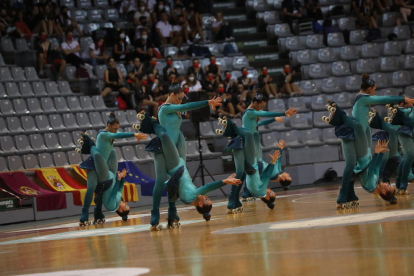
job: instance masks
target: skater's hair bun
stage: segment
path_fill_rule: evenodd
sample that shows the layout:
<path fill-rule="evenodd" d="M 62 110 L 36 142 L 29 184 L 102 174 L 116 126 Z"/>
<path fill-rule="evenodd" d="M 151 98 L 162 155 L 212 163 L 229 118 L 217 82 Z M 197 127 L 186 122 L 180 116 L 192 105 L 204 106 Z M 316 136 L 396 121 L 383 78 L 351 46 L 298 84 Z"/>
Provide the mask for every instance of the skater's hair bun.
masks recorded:
<path fill-rule="evenodd" d="M 253 102 L 257 102 L 260 103 L 265 100 L 265 99 L 262 93 L 259 93 L 262 91 L 258 90 L 257 94 L 256 92 L 254 99 L 253 97 Z"/>
<path fill-rule="evenodd" d="M 389 203 L 391 204 L 396 204 L 397 202 L 397 198 L 395 196 L 395 189 L 391 190 L 393 191 L 387 191 L 385 194 L 379 193 L 380 196 L 383 200 L 391 202 Z"/>
<path fill-rule="evenodd" d="M 362 75 L 362 79 L 369 79 L 370 77 L 370 75 L 365 73 L 363 74 Z"/>
<path fill-rule="evenodd" d="M 205 213 L 204 212 L 203 217 L 206 221 L 209 221 L 211 219 L 211 215 L 208 211 L 208 213 Z"/>
<path fill-rule="evenodd" d="M 197 212 L 201 214 L 203 214 L 204 219 L 208 220 L 206 218 L 207 216 L 211 217 L 210 212 L 212 208 L 212 205 L 206 204 L 204 204 L 203 207 L 201 207 L 197 205 L 196 208 Z"/>
<path fill-rule="evenodd" d="M 281 180 L 280 183 L 283 188 L 284 189 L 286 189 L 286 191 L 289 187 L 292 181 L 290 180 Z"/>
<path fill-rule="evenodd" d="M 275 202 L 276 195 L 272 190 L 272 193 L 270 195 L 270 199 L 268 200 L 264 198 L 261 198 L 262 201 L 268 205 Z"/>
<path fill-rule="evenodd" d="M 171 93 L 169 94 L 174 93 L 174 95 L 176 95 L 182 92 L 183 92 L 183 88 L 177 83 L 172 83 L 174 84 L 171 84 L 169 88 L 169 93 Z"/>
<path fill-rule="evenodd" d="M 119 120 L 118 120 L 113 112 L 112 111 L 109 115 L 109 120 L 108 118 L 107 124 L 113 125 L 114 124 L 119 124 Z"/>
<path fill-rule="evenodd" d="M 365 91 L 366 90 L 371 87 L 375 86 L 375 82 L 372 78 L 371 79 L 369 74 L 364 73 L 362 76 L 361 90 Z"/>

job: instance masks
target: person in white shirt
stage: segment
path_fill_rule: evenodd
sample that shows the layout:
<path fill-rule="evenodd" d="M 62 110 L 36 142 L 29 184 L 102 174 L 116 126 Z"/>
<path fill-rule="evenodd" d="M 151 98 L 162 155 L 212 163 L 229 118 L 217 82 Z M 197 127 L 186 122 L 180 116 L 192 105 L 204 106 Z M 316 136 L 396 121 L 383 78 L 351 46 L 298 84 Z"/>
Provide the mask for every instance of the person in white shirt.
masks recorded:
<path fill-rule="evenodd" d="M 200 82 L 195 78 L 195 74 L 191 73 L 187 76 L 186 80 L 182 81 L 180 85 L 182 87 L 184 87 L 184 85 L 188 85 L 189 87 L 189 92 L 193 92 L 202 90 L 202 86 Z"/>
<path fill-rule="evenodd" d="M 106 53 L 106 50 L 104 38 L 96 38 L 94 42 L 92 42 L 89 46 L 82 54 L 82 58 L 83 58 L 85 62 L 90 63 L 95 68 L 98 63 L 100 64 L 104 64 L 109 57 Z"/>
<path fill-rule="evenodd" d="M 73 33 L 69 30 L 66 34 L 66 39 L 61 45 L 62 50 L 65 56 L 65 58 L 66 62 L 71 64 L 73 65 L 77 68 L 81 67 L 79 66 L 85 64 L 84 60 L 80 57 L 80 49 L 81 49 L 78 42 L 77 41 L 73 39 Z"/>
<path fill-rule="evenodd" d="M 184 38 L 187 44 L 192 44 L 192 43 L 189 39 L 189 34 L 191 34 L 191 30 L 183 15 L 179 15 L 177 18 L 177 25 L 174 25 L 173 28 L 173 35 L 179 37 L 177 36 L 184 37 Z"/>
<path fill-rule="evenodd" d="M 134 13 L 133 22 L 135 26 L 139 25 L 140 23 L 140 19 L 142 16 L 146 17 L 147 23 L 151 25 L 152 22 L 151 19 L 150 13 L 147 11 L 146 4 L 144 1 L 140 1 L 139 4 L 138 10 Z"/>
<path fill-rule="evenodd" d="M 135 0 L 123 0 L 120 7 L 119 12 L 120 15 L 127 14 L 132 11 L 136 11 L 137 9 L 136 3 Z"/>
<path fill-rule="evenodd" d="M 217 12 L 215 18 L 214 22 L 212 22 L 212 31 L 215 37 L 215 40 L 225 40 L 227 41 L 234 40 L 234 37 L 232 37 L 233 32 L 233 28 L 232 27 L 228 22 L 224 21 L 223 20 L 221 12 Z"/>
<path fill-rule="evenodd" d="M 172 44 L 178 48 L 179 49 L 180 49 L 182 45 L 183 39 L 181 36 L 174 36 L 173 34 L 173 30 L 172 26 L 168 21 L 168 16 L 166 12 L 163 12 L 161 16 L 161 21 L 159 21 L 156 25 L 156 29 L 160 39 L 162 45 L 168 44 Z"/>

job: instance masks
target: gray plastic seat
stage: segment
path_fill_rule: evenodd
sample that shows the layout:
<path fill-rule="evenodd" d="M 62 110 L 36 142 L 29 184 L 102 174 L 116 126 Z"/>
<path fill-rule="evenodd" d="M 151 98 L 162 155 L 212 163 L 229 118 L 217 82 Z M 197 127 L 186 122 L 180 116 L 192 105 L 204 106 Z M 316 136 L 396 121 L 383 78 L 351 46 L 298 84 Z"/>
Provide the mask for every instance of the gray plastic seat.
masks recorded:
<path fill-rule="evenodd" d="M 276 144 L 281 137 L 281 134 L 280 137 L 276 137 L 276 132 L 271 132 L 269 133 L 268 133 L 261 135 L 263 148 L 262 149 L 263 151 L 267 151 L 276 149 Z"/>
<path fill-rule="evenodd" d="M 326 95 L 322 94 L 318 95 L 316 95 L 312 96 L 311 101 L 311 109 L 315 111 L 324 110 L 326 110 L 326 106 L 328 99 L 328 98 Z"/>
<path fill-rule="evenodd" d="M 25 100 L 21 99 L 14 99 L 13 102 L 14 109 L 17 115 L 18 114 L 25 114 L 29 113 L 29 111 L 26 104 Z"/>
<path fill-rule="evenodd" d="M 292 129 L 290 122 L 290 118 L 286 116 L 285 118 L 284 116 L 284 122 L 282 123 L 276 122 L 269 125 L 268 126 L 271 131 L 275 131 L 280 132 L 288 131 Z"/>
<path fill-rule="evenodd" d="M 78 80 L 75 76 L 76 67 L 74 66 L 66 66 L 65 70 L 65 74 L 66 78 L 70 81 L 74 81 Z"/>
<path fill-rule="evenodd" d="M 3 55 L 1 53 L 0 56 L 0 66 L 5 66 L 6 65 L 4 61 Z"/>
<path fill-rule="evenodd" d="M 325 128 L 324 130 L 323 128 L 322 138 L 323 136 L 323 141 L 327 144 L 333 145 L 342 143 L 341 142 L 341 141 L 335 134 L 335 128 Z"/>
<path fill-rule="evenodd" d="M 332 63 L 332 74 L 335 76 L 346 76 L 351 75 L 351 71 L 349 63 L 346 61 L 337 61 Z"/>
<path fill-rule="evenodd" d="M 381 96 L 397 96 L 401 89 L 395 88 L 386 88 L 382 89 L 377 89 L 376 91 L 376 95 Z M 405 92 L 407 92 L 407 88 L 405 88 Z M 409 97 L 411 96 L 406 95 Z M 413 95 L 412 93 L 411 95 Z M 387 113 L 388 115 L 388 112 Z"/>
<path fill-rule="evenodd" d="M 78 22 L 83 22 L 87 20 L 87 11 L 81 10 L 74 10 L 71 14 L 72 18 L 76 20 Z"/>
<path fill-rule="evenodd" d="M 29 81 L 34 81 L 39 80 L 39 78 L 37 74 L 36 69 L 33 67 L 25 67 L 25 70 L 24 68 L 26 79 Z"/>
<path fill-rule="evenodd" d="M 186 141 L 187 147 L 187 158 L 191 160 L 195 160 L 199 159 L 199 153 L 196 147 L 196 141 Z"/>
<path fill-rule="evenodd" d="M 53 129 L 49 122 L 48 118 L 44 115 L 39 115 L 35 117 L 36 125 L 39 130 L 43 132 L 45 132 Z"/>
<path fill-rule="evenodd" d="M 27 154 L 31 152 L 33 150 L 29 143 L 28 137 L 25 135 L 18 135 L 15 137 L 16 147 L 18 150 L 19 154 Z"/>
<path fill-rule="evenodd" d="M 283 23 L 281 24 L 276 24 L 274 28 L 274 33 L 276 37 L 286 37 L 293 36 L 293 34 L 291 32 L 290 28 L 288 24 Z"/>
<path fill-rule="evenodd" d="M 33 134 L 29 136 L 30 140 L 31 147 L 37 152 L 43 152 L 47 150 L 47 148 L 44 142 L 42 135 L 38 134 Z"/>
<path fill-rule="evenodd" d="M 91 123 L 90 123 L 88 115 L 85 113 L 76 113 L 76 116 L 77 122 L 80 128 L 88 128 L 92 127 Z"/>
<path fill-rule="evenodd" d="M 380 69 L 382 72 L 386 72 L 397 71 L 399 68 L 399 62 L 397 57 L 393 56 L 388 56 L 390 57 L 382 57 L 380 60 Z"/>
<path fill-rule="evenodd" d="M 63 152 L 54 152 L 53 155 L 54 162 L 57 168 L 58 167 L 62 167 L 70 165 L 67 159 L 66 154 Z"/>
<path fill-rule="evenodd" d="M 78 153 L 74 151 L 69 151 L 68 154 L 68 160 L 70 165 L 77 165 L 81 163 L 82 161 L 81 154 Z"/>
<path fill-rule="evenodd" d="M 311 35 L 308 35 L 306 41 L 306 47 L 312 49 L 324 48 L 325 46 L 323 42 L 323 35 L 319 34 L 315 34 Z"/>
<path fill-rule="evenodd" d="M 30 97 L 35 95 L 33 91 L 32 86 L 27 82 L 19 82 L 19 89 L 22 96 L 26 97 Z"/>
<path fill-rule="evenodd" d="M 232 65 L 233 69 L 238 70 L 244 67 L 249 67 L 249 62 L 246 56 L 236 56 L 233 58 L 233 62 Z"/>
<path fill-rule="evenodd" d="M 68 132 L 60 132 L 58 135 L 59 139 L 59 143 L 62 147 L 63 148 L 67 150 L 75 147 L 75 145 L 72 140 L 71 134 Z"/>
<path fill-rule="evenodd" d="M 13 139 L 11 136 L 1 136 L 0 139 L 0 147 L 5 154 L 8 155 L 15 153 L 18 151 L 15 146 Z"/>
<path fill-rule="evenodd" d="M 58 84 L 60 93 L 64 95 L 69 95 L 73 94 L 73 93 L 68 82 L 66 81 L 59 81 Z"/>
<path fill-rule="evenodd" d="M 350 17 L 343 17 L 338 20 L 338 25 L 341 31 L 342 31 L 349 30 L 347 31 L 355 30 L 356 28 L 356 18 Z"/>
<path fill-rule="evenodd" d="M 272 99 L 268 101 L 268 109 L 272 111 L 273 112 L 284 112 L 286 111 L 286 107 L 285 102 L 283 99 Z"/>
<path fill-rule="evenodd" d="M 404 68 L 405 70 L 414 69 L 414 55 L 412 54 L 408 54 L 405 56 L 404 63 Z"/>
<path fill-rule="evenodd" d="M 302 41 L 300 37 L 298 36 L 294 36 L 290 37 L 287 37 L 286 40 L 285 45 L 288 51 L 295 51 L 302 50 L 306 48 L 306 41 Z"/>
<path fill-rule="evenodd" d="M 136 117 L 137 114 L 135 110 L 127 110 L 126 115 L 128 121 L 132 126 L 132 124 L 136 124 L 140 122 Z M 148 115 L 147 113 L 146 116 Z"/>
<path fill-rule="evenodd" d="M 295 129 L 308 129 L 313 127 L 312 122 L 312 113 L 299 113 L 294 115 L 290 117 L 291 126 Z"/>
<path fill-rule="evenodd" d="M 376 69 L 375 63 L 373 59 L 358 59 L 356 63 L 356 70 L 358 74 L 369 73 L 367 74 L 373 73 L 377 70 Z"/>
<path fill-rule="evenodd" d="M 293 131 L 283 132 L 282 135 L 282 139 L 285 141 L 287 149 L 288 148 L 296 148 L 302 147 L 306 146 L 302 143 L 301 138 L 301 134 L 300 132 L 296 130 L 291 130 Z"/>
<path fill-rule="evenodd" d="M 27 98 L 27 102 L 28 110 L 31 112 L 29 113 L 35 115 L 44 113 L 44 111 L 40 105 L 39 100 L 36 98 L 29 98 L 28 100 Z M 45 107 L 48 108 L 48 106 Z M 50 102 L 50 99 L 49 100 Z"/>
<path fill-rule="evenodd" d="M 26 39 L 20 38 L 18 39 L 16 39 L 15 42 L 16 46 L 16 50 L 19 52 L 29 52 L 30 50 L 27 42 Z"/>
<path fill-rule="evenodd" d="M 329 47 L 325 47 L 327 48 L 320 48 L 318 52 L 318 60 L 321 62 L 333 62 L 338 60 L 337 54 L 336 53 L 333 48 Z"/>
<path fill-rule="evenodd" d="M 30 133 L 38 131 L 38 130 L 35 124 L 34 117 L 30 116 L 24 116 L 21 118 L 22 124 L 22 128 L 23 128 L 25 133 Z M 1 122 L 0 125 L 0 132 L 2 132 L 1 129 Z"/>
<path fill-rule="evenodd" d="M 43 110 L 47 113 L 51 113 L 56 112 L 56 109 L 51 98 L 47 98 L 41 98 L 41 105 Z"/>
<path fill-rule="evenodd" d="M 54 104 L 56 108 L 57 111 L 61 112 L 65 112 L 70 111 L 69 107 L 68 106 L 65 98 L 63 97 L 55 97 L 54 100 Z"/>
<path fill-rule="evenodd" d="M 356 60 L 359 58 L 359 54 L 357 49 L 355 45 L 346 45 L 341 47 L 341 59 L 344 60 Z"/>
<path fill-rule="evenodd" d="M 92 101 L 90 97 L 88 96 L 84 96 L 80 97 L 80 103 L 83 110 L 94 110 L 95 108 L 92 103 Z"/>
<path fill-rule="evenodd" d="M 405 53 L 408 54 L 414 54 L 414 38 L 412 38 L 407 40 L 406 39 L 405 46 Z"/>
<path fill-rule="evenodd" d="M 11 101 L 9 100 L 0 100 L 0 110 L 3 115 L 8 115 L 15 114 L 15 112 Z"/>
<path fill-rule="evenodd" d="M 352 97 L 349 93 L 345 92 L 341 92 L 343 93 L 335 94 L 333 96 L 333 101 L 337 103 L 341 108 L 351 108 L 353 105 L 353 101 Z"/>
<path fill-rule="evenodd" d="M 96 74 L 99 79 L 103 79 L 104 78 L 104 74 L 107 68 L 107 66 L 105 65 L 97 65 L 96 68 Z"/>
<path fill-rule="evenodd" d="M 95 128 L 100 128 L 105 126 L 104 122 L 102 120 L 101 114 L 98 112 L 92 112 L 89 114 L 91 125 Z"/>
<path fill-rule="evenodd" d="M 411 80 L 410 73 L 407 71 L 400 70 L 402 71 L 393 72 L 392 79 L 392 86 L 396 87 L 407 86 L 411 85 Z"/>
<path fill-rule="evenodd" d="M 218 136 L 215 134 L 210 123 L 211 122 L 200 122 L 200 130 L 201 136 L 206 137 Z"/>
<path fill-rule="evenodd" d="M 129 126 L 130 124 L 127 119 L 126 116 L 126 112 L 122 111 L 116 111 L 115 114 L 116 117 L 119 121 L 121 126 Z M 108 115 L 105 117 L 109 117 L 109 113 Z"/>
<path fill-rule="evenodd" d="M 58 114 L 51 114 L 53 115 L 49 115 L 50 124 L 53 129 L 56 130 L 61 130 L 66 128 L 63 123 L 61 116 Z"/>
<path fill-rule="evenodd" d="M 104 16 L 106 20 L 118 21 L 117 20 L 119 19 L 119 15 L 117 9 L 111 8 L 110 9 L 106 9 L 104 12 Z"/>
<path fill-rule="evenodd" d="M 24 167 L 27 169 L 35 169 L 40 168 L 38 161 L 36 156 L 32 154 L 28 154 L 23 156 Z"/>
<path fill-rule="evenodd" d="M 6 117 L 7 125 L 9 132 L 15 134 L 24 132 L 23 131 L 23 127 L 22 129 L 20 121 L 18 117 Z"/>
<path fill-rule="evenodd" d="M 107 110 L 108 108 L 106 107 L 102 97 L 100 96 L 93 96 L 92 98 L 92 102 L 95 110 Z"/>
<path fill-rule="evenodd" d="M 371 75 L 371 77 L 376 83 L 377 90 L 378 89 L 385 88 L 389 87 L 388 78 L 386 74 L 384 73 L 375 73 Z"/>
<path fill-rule="evenodd" d="M 407 25 L 402 25 L 398 26 L 395 26 L 393 30 L 393 33 L 397 35 L 398 39 L 403 40 L 409 39 L 411 36 L 411 30 L 409 26 Z"/>
<path fill-rule="evenodd" d="M 322 139 L 322 132 L 320 129 L 314 128 L 313 129 L 305 130 L 303 130 L 301 134 L 302 136 L 302 142 L 308 146 L 320 146 L 324 145 L 324 143 Z"/>
<path fill-rule="evenodd" d="M 41 153 L 43 154 L 39 154 L 39 159 L 40 167 L 42 168 L 46 168 L 55 167 L 55 165 L 50 154 L 48 153 Z"/>
<path fill-rule="evenodd" d="M 7 157 L 8 162 L 10 170 L 11 171 L 15 171 L 24 170 L 24 168 L 20 156 L 14 156 L 16 155 Z"/>
<path fill-rule="evenodd" d="M 3 81 L 14 81 L 10 72 L 9 68 L 5 67 L 0 67 L 0 80 Z"/>
<path fill-rule="evenodd" d="M 7 97 L 6 91 L 5 90 L 2 84 L 0 82 L 0 98 L 3 98 Z"/>
<path fill-rule="evenodd" d="M 60 95 L 60 93 L 58 85 L 56 82 L 50 81 L 51 82 L 46 82 L 46 90 L 48 95 Z"/>
<path fill-rule="evenodd" d="M 101 22 L 103 19 L 103 11 L 98 9 L 90 9 L 92 10 L 88 10 L 88 19 L 91 21 L 97 22 Z"/>
<path fill-rule="evenodd" d="M 316 54 L 312 50 L 306 49 L 305 50 L 301 50 L 297 52 L 297 57 L 296 57 L 299 64 L 310 64 L 318 62 L 318 58 Z"/>
<path fill-rule="evenodd" d="M 153 157 L 151 157 L 149 153 L 146 151 L 145 150 L 145 145 L 139 144 L 135 146 L 136 153 L 138 158 L 139 158 L 139 163 L 144 163 L 151 162 L 153 161 Z"/>
<path fill-rule="evenodd" d="M 120 147 L 114 147 L 114 149 L 116 153 L 117 159 L 118 157 L 118 162 L 122 162 L 126 161 L 126 160 L 123 155 Z"/>
<path fill-rule="evenodd" d="M 296 108 L 298 112 L 308 112 L 309 110 L 309 108 L 307 108 L 303 97 L 292 97 L 294 98 L 289 98 L 288 102 L 288 106 L 289 108 L 291 107 Z"/>
<path fill-rule="evenodd" d="M 361 44 L 362 44 L 366 42 L 366 38 L 368 34 L 368 32 L 367 30 L 363 30 L 359 29 L 360 30 L 354 30 L 350 32 L 350 43 L 354 45 Z"/>
<path fill-rule="evenodd" d="M 384 43 L 383 51 L 383 55 L 386 56 L 396 56 L 400 55 L 402 51 L 400 43 L 397 41 L 388 41 Z"/>
<path fill-rule="evenodd" d="M 109 5 L 108 0 L 95 0 L 94 2 L 96 7 L 108 7 Z"/>
<path fill-rule="evenodd" d="M 327 43 L 329 47 L 338 47 L 346 45 L 343 34 L 340 32 L 336 32 L 338 33 L 329 33 L 327 37 Z"/>
<path fill-rule="evenodd" d="M 139 159 L 136 154 L 133 147 L 131 146 L 123 146 L 122 149 L 123 155 L 126 160 L 131 161 L 138 161 Z"/>
<path fill-rule="evenodd" d="M 361 50 L 361 57 L 364 58 L 375 58 L 380 56 L 380 50 L 377 44 L 375 43 L 365 43 L 367 44 L 363 44 Z"/>
<path fill-rule="evenodd" d="M 24 70 L 23 72 L 22 68 L 18 67 L 12 67 L 11 70 L 12 77 L 14 80 L 15 81 L 25 81 L 26 79 L 24 75 Z"/>
<path fill-rule="evenodd" d="M 78 123 L 77 125 L 76 119 L 73 113 L 66 113 L 62 115 L 64 124 L 66 129 L 69 130 L 74 130 L 79 128 Z"/>
<path fill-rule="evenodd" d="M 322 117 L 325 116 L 329 116 L 330 113 L 325 109 L 325 111 L 321 111 L 315 112 L 313 114 L 313 123 L 314 127 L 321 128 L 333 127 L 331 125 L 323 121 L 322 122 Z"/>
<path fill-rule="evenodd" d="M 4 135 L 9 133 L 9 131 L 6 125 L 6 123 L 4 119 L 0 117 L 0 135 Z"/>
<path fill-rule="evenodd" d="M 31 85 L 33 85 L 33 90 L 35 95 L 38 96 L 43 96 L 47 95 L 47 93 L 43 83 L 41 82 L 35 82 Z"/>
<path fill-rule="evenodd" d="M 67 99 L 68 105 L 71 111 L 77 111 L 82 110 L 82 108 L 79 101 L 78 97 L 68 97 Z"/>
<path fill-rule="evenodd" d="M 344 78 L 330 77 L 328 78 L 322 79 L 322 91 L 326 93 L 336 93 L 344 91 L 345 87 L 344 86 Z"/>
<path fill-rule="evenodd" d="M 320 93 L 320 92 L 322 88 L 322 84 L 321 80 L 302 80 L 299 85 L 301 90 L 302 90 L 304 96 L 321 94 Z"/>
<path fill-rule="evenodd" d="M 16 83 L 14 82 L 7 82 L 6 84 L 5 82 L 6 93 L 8 97 L 20 97 L 21 95 L 18 88 Z"/>
<path fill-rule="evenodd" d="M 46 133 L 45 135 L 44 133 L 45 144 L 49 150 L 50 151 L 56 151 L 56 150 L 61 148 L 61 146 L 59 143 L 57 135 L 54 133 Z"/>
<path fill-rule="evenodd" d="M 223 155 L 222 154 L 221 152 L 211 152 L 209 148 L 206 140 L 201 140 L 201 144 L 202 152 L 203 156 L 206 156 L 208 158 L 216 158 Z M 199 146 L 198 143 L 195 143 L 197 150 L 199 150 Z"/>
<path fill-rule="evenodd" d="M 414 97 L 414 86 L 409 86 L 405 88 L 404 91 L 405 95 L 410 98 Z"/>
<path fill-rule="evenodd" d="M 319 63 L 315 63 L 317 64 L 313 64 L 309 65 L 309 76 L 312 78 L 325 78 L 329 76 L 329 74 L 326 68 L 325 64 Z"/>
<path fill-rule="evenodd" d="M 5 157 L 0 157 L 0 172 L 4 172 L 9 171 L 9 169 L 5 159 L 3 158 Z"/>
<path fill-rule="evenodd" d="M 358 91 L 360 90 L 361 80 L 361 76 L 359 75 L 354 75 L 346 77 L 345 82 L 345 90 L 348 91 Z"/>
<path fill-rule="evenodd" d="M 382 26 L 387 27 L 391 27 L 395 26 L 397 22 L 396 22 L 399 17 L 400 17 L 400 13 L 396 12 L 387 12 L 382 14 Z"/>
<path fill-rule="evenodd" d="M 1 48 L 5 54 L 14 54 L 15 50 L 16 51 L 11 38 L 9 37 L 2 37 L 1 40 Z"/>

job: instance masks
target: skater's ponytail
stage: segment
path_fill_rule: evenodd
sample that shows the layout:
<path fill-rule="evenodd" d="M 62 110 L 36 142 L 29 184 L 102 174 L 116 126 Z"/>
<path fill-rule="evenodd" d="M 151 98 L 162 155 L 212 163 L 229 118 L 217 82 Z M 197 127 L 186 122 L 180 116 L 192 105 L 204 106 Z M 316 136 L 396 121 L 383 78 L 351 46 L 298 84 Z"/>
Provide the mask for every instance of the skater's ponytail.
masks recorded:
<path fill-rule="evenodd" d="M 112 112 L 109 114 L 109 118 L 107 122 L 107 126 L 108 124 L 112 125 L 115 124 L 119 124 L 119 120 L 118 120 L 113 112 Z"/>
<path fill-rule="evenodd" d="M 361 90 L 365 91 L 366 90 L 370 88 L 371 87 L 375 86 L 375 82 L 372 78 L 371 79 L 369 74 L 364 73 L 362 76 Z"/>
<path fill-rule="evenodd" d="M 281 180 L 280 183 L 284 190 L 288 190 L 290 185 L 292 181 L 293 180 Z"/>
<path fill-rule="evenodd" d="M 117 214 L 121 217 L 123 221 L 126 221 L 128 217 L 128 215 L 130 211 L 130 209 L 128 205 L 123 200 L 123 198 L 121 198 L 120 204 L 117 210 L 116 211 Z M 122 208 L 121 212 L 120 210 L 120 207 L 122 203 L 125 203 L 125 205 L 126 207 Z M 129 208 L 126 208 L 127 206 Z"/>

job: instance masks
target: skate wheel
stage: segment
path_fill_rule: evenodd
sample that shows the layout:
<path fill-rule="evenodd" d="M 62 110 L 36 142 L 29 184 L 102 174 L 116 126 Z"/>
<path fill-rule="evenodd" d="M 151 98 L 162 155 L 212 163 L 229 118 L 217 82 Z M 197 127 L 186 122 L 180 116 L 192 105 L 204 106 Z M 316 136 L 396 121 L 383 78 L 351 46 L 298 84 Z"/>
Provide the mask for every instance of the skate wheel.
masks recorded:
<path fill-rule="evenodd" d="M 397 109 L 392 109 L 392 113 L 396 114 L 397 113 Z"/>
<path fill-rule="evenodd" d="M 242 213 L 244 210 L 244 208 L 242 207 L 240 207 L 236 210 L 240 213 Z"/>
<path fill-rule="evenodd" d="M 161 231 L 163 229 L 162 225 L 158 225 L 154 226 L 151 226 L 150 231 Z"/>
<path fill-rule="evenodd" d="M 143 119 L 144 121 L 145 115 L 144 114 L 138 113 L 136 116 L 136 118 L 142 121 Z"/>
<path fill-rule="evenodd" d="M 242 201 L 243 202 L 247 202 L 247 199 L 246 198 L 242 198 L 241 202 Z"/>
<path fill-rule="evenodd" d="M 223 120 L 222 123 L 223 126 L 227 126 L 227 120 Z"/>
<path fill-rule="evenodd" d="M 78 139 L 77 142 L 79 145 L 83 145 L 84 143 L 83 139 Z"/>
<path fill-rule="evenodd" d="M 216 131 L 216 134 L 221 135 L 223 135 L 223 130 L 219 129 L 216 129 L 215 133 Z"/>
<path fill-rule="evenodd" d="M 81 153 L 81 149 L 77 148 L 76 147 L 75 152 L 80 154 Z"/>
<path fill-rule="evenodd" d="M 140 129 L 140 124 L 133 124 L 132 127 L 133 129 L 138 130 Z"/>

